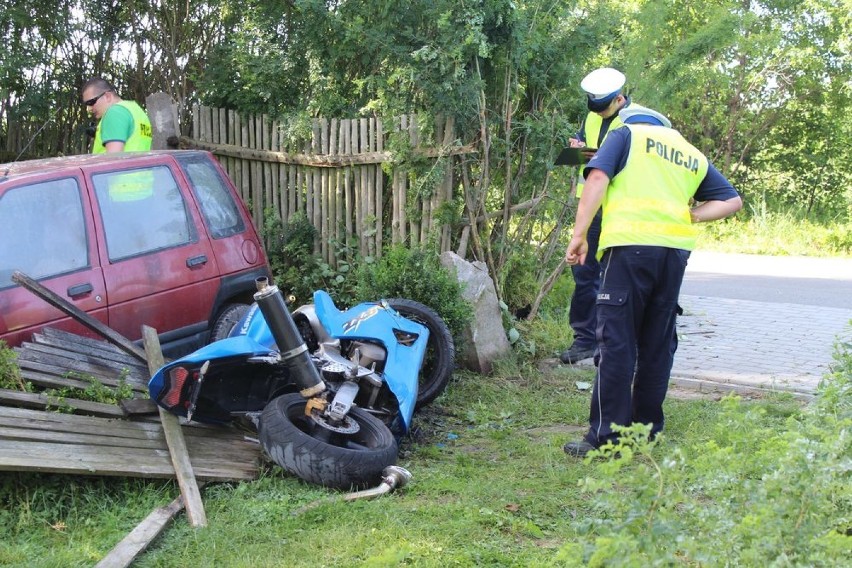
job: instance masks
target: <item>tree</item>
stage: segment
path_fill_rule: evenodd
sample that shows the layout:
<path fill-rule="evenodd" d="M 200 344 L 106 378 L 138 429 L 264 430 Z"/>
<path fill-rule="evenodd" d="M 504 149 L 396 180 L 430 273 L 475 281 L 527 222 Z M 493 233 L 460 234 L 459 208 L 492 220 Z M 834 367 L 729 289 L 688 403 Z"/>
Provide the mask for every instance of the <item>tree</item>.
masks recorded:
<path fill-rule="evenodd" d="M 665 3 L 645 2 L 637 13 L 637 19 L 626 38 L 628 75 L 637 78 L 636 92 L 643 102 L 670 115 L 675 125 L 745 191 L 769 191 L 804 206 L 808 210 L 842 200 L 844 185 L 837 185 L 850 171 L 833 158 L 842 156 L 848 145 L 848 130 L 831 128 L 831 141 L 825 141 L 823 117 L 848 115 L 851 100 L 849 90 L 850 65 L 848 32 L 850 13 L 842 0 L 796 2 L 787 0 L 711 0 L 702 3 L 700 10 L 692 0 L 677 0 Z M 795 186 L 766 187 L 767 176 L 755 187 L 756 164 L 774 171 L 794 173 L 797 177 L 825 166 L 803 196 L 795 197 Z M 809 150 L 793 160 L 780 148 L 793 149 L 798 143 Z M 776 181 L 788 177 L 774 175 Z"/>

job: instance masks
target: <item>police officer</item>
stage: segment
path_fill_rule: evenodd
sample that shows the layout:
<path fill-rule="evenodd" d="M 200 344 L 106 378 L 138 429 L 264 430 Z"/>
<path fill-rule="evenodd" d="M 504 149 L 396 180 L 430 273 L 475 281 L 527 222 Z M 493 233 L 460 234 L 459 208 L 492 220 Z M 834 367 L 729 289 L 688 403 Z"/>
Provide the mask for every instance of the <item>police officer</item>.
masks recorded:
<path fill-rule="evenodd" d="M 96 130 L 92 151 L 93 154 L 114 152 L 150 150 L 152 142 L 152 130 L 150 121 L 144 110 L 135 101 L 125 101 L 119 97 L 110 83 L 101 78 L 91 78 L 84 84 L 81 94 L 83 103 L 89 113 L 99 120 Z"/>
<path fill-rule="evenodd" d="M 600 210 L 593 219 L 587 234 L 590 251 L 585 262 L 571 265 L 575 286 L 569 309 L 569 322 L 573 330 L 573 344 L 559 356 L 563 363 L 571 364 L 593 356 L 597 343 L 595 338 L 596 318 L 595 299 L 600 280 L 600 267 L 596 255 L 601 228 L 601 215 Z M 589 110 L 575 138 L 569 139 L 569 146 L 599 149 L 608 132 L 622 125 L 618 112 L 630 105 L 630 99 L 622 92 L 626 81 L 624 74 L 613 68 L 606 67 L 594 70 L 583 79 L 580 85 L 587 95 L 587 106 Z M 577 185 L 577 197 L 582 197 L 583 181 L 582 176 Z"/>
<path fill-rule="evenodd" d="M 612 425 L 628 425 L 635 422 L 650 424 L 652 437 L 664 427 L 663 406 L 676 347 L 675 321 L 679 292 L 688 258 L 697 237 L 696 223 L 725 218 L 742 208 L 742 199 L 730 183 L 700 152 L 672 128 L 668 118 L 655 111 L 634 104 L 618 113 L 624 126 L 611 132 L 584 170 L 586 181 L 565 259 L 572 266 L 585 261 L 591 249 L 586 235 L 598 210 L 602 205 L 602 229 L 598 254 L 603 274 L 597 297 L 597 339 L 600 357 L 590 410 L 590 429 L 582 440 L 565 444 L 564 451 L 578 457 L 617 438 Z M 691 199 L 701 204 L 690 209 Z"/>

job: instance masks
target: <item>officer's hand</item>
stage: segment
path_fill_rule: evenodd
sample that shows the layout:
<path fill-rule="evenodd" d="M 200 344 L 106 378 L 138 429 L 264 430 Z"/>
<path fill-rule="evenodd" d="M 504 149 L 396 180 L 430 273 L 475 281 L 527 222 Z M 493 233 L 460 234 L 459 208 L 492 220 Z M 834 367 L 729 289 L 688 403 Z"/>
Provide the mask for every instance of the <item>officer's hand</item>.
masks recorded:
<path fill-rule="evenodd" d="M 581 141 L 575 138 L 569 138 L 568 143 L 569 141 L 569 147 L 574 148 L 580 148 L 585 146 L 584 142 Z"/>
<path fill-rule="evenodd" d="M 588 249 L 588 244 L 586 239 L 582 237 L 573 237 L 566 250 L 565 260 L 569 265 L 584 264 Z"/>

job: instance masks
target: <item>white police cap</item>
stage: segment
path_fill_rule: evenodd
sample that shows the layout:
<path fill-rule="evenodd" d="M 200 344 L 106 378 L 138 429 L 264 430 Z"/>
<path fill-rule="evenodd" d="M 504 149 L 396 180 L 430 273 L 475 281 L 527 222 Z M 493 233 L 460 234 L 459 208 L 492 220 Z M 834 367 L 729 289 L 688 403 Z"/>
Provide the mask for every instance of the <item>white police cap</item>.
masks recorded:
<path fill-rule="evenodd" d="M 620 110 L 618 114 L 622 122 L 626 124 L 637 123 L 648 123 L 671 128 L 671 122 L 667 117 L 655 110 L 636 104 L 633 104 Z"/>
<path fill-rule="evenodd" d="M 584 77 L 580 84 L 581 88 L 584 90 L 591 101 L 599 101 L 608 98 L 613 98 L 622 88 L 626 81 L 625 75 L 616 69 L 605 67 L 594 70 Z"/>

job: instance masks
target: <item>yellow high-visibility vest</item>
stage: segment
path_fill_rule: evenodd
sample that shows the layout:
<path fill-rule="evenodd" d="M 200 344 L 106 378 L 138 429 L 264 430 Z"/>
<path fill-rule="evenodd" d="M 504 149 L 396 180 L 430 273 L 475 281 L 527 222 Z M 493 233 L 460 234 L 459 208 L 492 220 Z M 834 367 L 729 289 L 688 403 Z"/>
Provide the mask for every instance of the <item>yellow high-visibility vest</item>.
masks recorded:
<path fill-rule="evenodd" d="M 125 141 L 125 145 L 123 151 L 127 152 L 134 151 L 146 151 L 151 149 L 152 141 L 152 129 L 150 121 L 146 113 L 138 104 L 133 101 L 122 101 L 114 104 L 124 107 L 130 112 L 134 123 L 133 130 L 129 138 Z M 101 132 L 102 119 L 97 125 L 92 151 L 93 154 L 105 153 L 106 149 L 102 141 Z"/>
<path fill-rule="evenodd" d="M 589 112 L 584 122 L 583 130 L 586 147 L 595 148 L 599 148 L 598 140 L 599 138 L 604 119 L 598 114 L 593 112 Z M 609 132 L 624 125 L 617 113 L 607 127 L 608 128 L 601 142 L 605 139 Z M 577 182 L 576 194 L 577 198 L 581 198 L 584 185 L 584 179 L 582 173 L 584 167 L 580 167 L 580 171 Z"/>
<path fill-rule="evenodd" d="M 707 172 L 709 163 L 706 157 L 675 130 L 658 126 L 628 124 L 631 134 L 629 153 L 624 169 L 612 178 L 603 200 L 603 216 L 598 258 L 609 247 L 631 245 L 649 245 L 690 250 L 694 248 L 698 230 L 691 221 L 689 203 Z"/>

